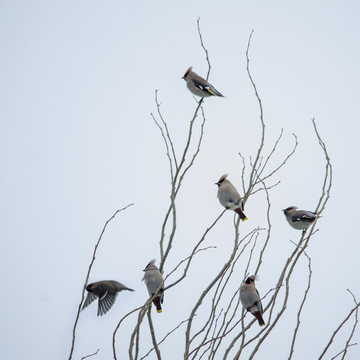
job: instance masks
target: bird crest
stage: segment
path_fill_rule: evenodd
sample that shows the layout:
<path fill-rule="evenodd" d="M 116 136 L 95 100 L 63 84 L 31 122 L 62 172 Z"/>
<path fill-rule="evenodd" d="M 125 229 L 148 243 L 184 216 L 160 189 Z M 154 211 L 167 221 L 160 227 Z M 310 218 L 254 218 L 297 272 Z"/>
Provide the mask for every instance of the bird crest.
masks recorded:
<path fill-rule="evenodd" d="M 282 210 L 284 213 L 285 214 L 286 214 L 290 211 L 294 211 L 299 207 L 293 206 L 291 206 L 287 208 Z"/>
<path fill-rule="evenodd" d="M 245 281 L 246 284 L 250 284 L 256 282 L 254 281 L 259 279 L 260 278 L 256 275 L 250 275 L 252 276 L 248 276 Z"/>
<path fill-rule="evenodd" d="M 158 268 L 154 265 L 156 260 L 157 259 L 152 259 L 148 264 L 143 271 L 152 270 L 153 270 Z"/>
<path fill-rule="evenodd" d="M 221 177 L 217 183 L 219 185 L 225 180 L 228 175 L 229 174 L 226 174 L 222 176 Z"/>
<path fill-rule="evenodd" d="M 186 79 L 186 78 L 188 75 L 192 70 L 192 66 L 188 68 L 183 77 L 183 79 L 187 80 Z"/>

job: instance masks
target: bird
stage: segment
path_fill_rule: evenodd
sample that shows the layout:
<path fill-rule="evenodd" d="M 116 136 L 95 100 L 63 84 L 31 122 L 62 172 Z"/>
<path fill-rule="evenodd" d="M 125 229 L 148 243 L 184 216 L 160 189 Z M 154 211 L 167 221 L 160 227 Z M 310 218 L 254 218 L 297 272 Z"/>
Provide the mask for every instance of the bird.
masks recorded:
<path fill-rule="evenodd" d="M 104 280 L 102 281 L 95 282 L 87 285 L 86 289 L 88 292 L 86 299 L 83 305 L 82 310 L 90 304 L 98 297 L 98 307 L 97 316 L 101 316 L 107 313 L 115 302 L 118 292 L 124 290 L 135 291 L 129 288 L 118 282 L 114 280 Z"/>
<path fill-rule="evenodd" d="M 246 310 L 251 312 L 257 319 L 260 326 L 264 326 L 265 324 L 262 316 L 263 310 L 259 294 L 255 286 L 255 281 L 256 277 L 255 275 L 251 275 L 244 281 L 240 288 L 240 299 L 242 304 Z"/>
<path fill-rule="evenodd" d="M 240 195 L 230 181 L 225 178 L 229 175 L 226 174 L 221 177 L 217 183 L 214 184 L 218 185 L 218 190 L 217 197 L 219 198 L 219 202 L 227 209 L 234 210 L 240 217 L 243 222 L 248 219 L 243 212 L 243 204 Z"/>
<path fill-rule="evenodd" d="M 182 77 L 186 82 L 187 87 L 193 94 L 202 98 L 205 97 L 215 96 L 224 97 L 220 92 L 215 89 L 212 85 L 203 78 L 198 75 L 194 72 L 192 71 L 192 67 L 190 67 L 185 73 L 183 77 Z"/>
<path fill-rule="evenodd" d="M 303 210 L 297 210 L 298 208 L 294 206 L 291 206 L 287 208 L 282 210 L 283 211 L 286 218 L 286 219 L 290 225 L 291 226 L 296 229 L 306 231 L 307 228 L 313 223 L 317 216 L 317 213 L 309 211 Z"/>
<path fill-rule="evenodd" d="M 162 312 L 161 304 L 163 303 L 164 295 L 164 289 L 163 278 L 161 273 L 158 268 L 154 265 L 155 259 L 151 260 L 143 271 L 145 272 L 144 276 L 142 280 L 145 281 L 146 286 L 150 296 L 154 296 L 157 292 L 157 296 L 152 300 L 156 308 L 158 313 Z"/>

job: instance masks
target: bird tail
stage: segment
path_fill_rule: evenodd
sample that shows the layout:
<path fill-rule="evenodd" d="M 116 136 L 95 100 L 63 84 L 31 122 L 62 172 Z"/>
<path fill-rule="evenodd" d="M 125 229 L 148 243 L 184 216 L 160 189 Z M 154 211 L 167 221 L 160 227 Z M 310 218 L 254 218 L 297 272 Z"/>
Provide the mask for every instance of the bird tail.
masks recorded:
<path fill-rule="evenodd" d="M 210 93 L 211 94 L 215 96 L 224 97 L 224 95 L 223 95 L 213 87 L 208 90 Z"/>
<path fill-rule="evenodd" d="M 161 296 L 157 297 L 153 300 L 153 302 L 154 304 L 158 313 L 161 313 L 162 312 L 161 301 Z"/>
<path fill-rule="evenodd" d="M 234 210 L 240 217 L 242 221 L 244 221 L 248 219 L 244 213 L 243 212 L 240 206 L 239 208 L 237 208 Z"/>
<path fill-rule="evenodd" d="M 254 312 L 253 314 L 256 318 L 257 319 L 260 326 L 264 326 L 265 324 L 265 323 L 262 317 L 262 313 L 259 311 Z"/>

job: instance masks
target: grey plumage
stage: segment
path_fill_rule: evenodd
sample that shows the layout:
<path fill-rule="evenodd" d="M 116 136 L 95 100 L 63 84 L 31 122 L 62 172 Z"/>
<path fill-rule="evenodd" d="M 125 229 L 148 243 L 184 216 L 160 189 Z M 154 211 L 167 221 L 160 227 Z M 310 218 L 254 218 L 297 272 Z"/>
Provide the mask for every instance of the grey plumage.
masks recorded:
<path fill-rule="evenodd" d="M 282 210 L 283 211 L 287 221 L 292 227 L 298 230 L 302 230 L 304 231 L 313 223 L 317 216 L 317 213 L 309 211 L 301 210 L 297 210 L 297 207 L 293 206 L 287 208 Z"/>
<path fill-rule="evenodd" d="M 255 281 L 256 277 L 255 275 L 251 275 L 244 281 L 240 288 L 240 298 L 241 302 L 245 309 L 253 314 L 257 319 L 260 326 L 264 326 L 265 324 L 262 316 L 263 310 L 259 294 L 255 286 Z"/>
<path fill-rule="evenodd" d="M 144 270 L 145 274 L 142 280 L 145 281 L 146 286 L 150 296 L 154 296 L 157 291 L 157 296 L 152 300 L 156 308 L 158 313 L 162 312 L 161 304 L 163 303 L 164 295 L 164 289 L 163 278 L 161 273 L 158 268 L 154 264 L 156 260 L 151 260 Z"/>
<path fill-rule="evenodd" d="M 98 309 L 97 316 L 101 316 L 105 314 L 111 308 L 115 301 L 117 296 L 120 291 L 124 290 L 135 291 L 131 289 L 116 281 L 112 280 L 101 281 L 92 283 L 87 285 L 86 289 L 88 292 L 86 299 L 83 305 L 82 310 L 92 303 L 98 297 Z"/>
<path fill-rule="evenodd" d="M 217 183 L 215 183 L 218 187 L 218 191 L 217 196 L 220 202 L 226 209 L 230 209 L 238 213 L 242 221 L 248 220 L 246 216 L 243 212 L 243 206 L 240 195 L 230 181 L 226 179 L 227 173 L 221 177 Z"/>
<path fill-rule="evenodd" d="M 224 97 L 220 92 L 215 89 L 212 85 L 203 78 L 198 75 L 194 72 L 192 71 L 192 67 L 190 67 L 185 73 L 183 77 L 182 77 L 186 82 L 187 87 L 194 95 L 204 98 L 202 97 L 206 97 L 215 96 Z"/>

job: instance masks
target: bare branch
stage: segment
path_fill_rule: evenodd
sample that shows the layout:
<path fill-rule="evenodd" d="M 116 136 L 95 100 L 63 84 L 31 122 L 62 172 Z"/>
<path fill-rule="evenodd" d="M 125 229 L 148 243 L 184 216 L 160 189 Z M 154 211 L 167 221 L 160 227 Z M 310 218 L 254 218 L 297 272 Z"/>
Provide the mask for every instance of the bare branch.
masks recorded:
<path fill-rule="evenodd" d="M 99 351 L 99 349 L 96 349 L 98 350 L 94 353 L 83 357 L 80 359 L 83 360 L 90 357 L 97 355 Z"/>
<path fill-rule="evenodd" d="M 247 66 L 247 70 L 248 76 L 255 92 L 255 95 L 258 101 L 260 113 L 260 120 L 262 129 L 260 145 L 252 168 L 249 180 L 249 187 L 248 185 L 249 190 L 247 191 L 251 192 L 253 185 L 255 177 L 255 173 L 257 165 L 261 158 L 261 156 L 262 150 L 264 146 L 265 136 L 265 125 L 263 117 L 263 111 L 262 102 L 257 90 L 257 88 L 250 72 L 250 65 L 249 52 L 251 41 L 251 39 L 254 31 L 253 29 L 249 37 L 246 53 Z M 244 193 L 244 203 L 246 202 L 248 195 Z"/>
<path fill-rule="evenodd" d="M 151 306 L 149 306 L 147 311 L 148 319 L 150 330 L 150 332 L 154 348 L 153 346 L 153 350 L 154 349 L 158 360 L 161 360 L 161 357 L 160 350 L 159 350 L 155 335 L 155 332 L 151 316 Z"/>
<path fill-rule="evenodd" d="M 348 315 L 340 324 L 334 332 L 325 348 L 321 354 L 318 360 L 321 360 L 324 356 L 328 350 L 338 332 L 339 332 L 344 325 L 350 318 L 355 311 L 357 312 L 358 309 L 360 305 L 360 303 L 357 303 L 355 307 L 350 311 Z"/>
<path fill-rule="evenodd" d="M 210 73 L 211 69 L 211 66 L 209 58 L 208 50 L 205 47 L 203 42 L 202 35 L 200 29 L 200 16 L 197 20 L 197 24 L 198 32 L 200 39 L 201 47 L 202 47 L 204 51 L 206 56 L 206 60 L 208 65 L 208 70 L 206 78 L 207 81 L 209 78 Z"/>
<path fill-rule="evenodd" d="M 308 284 L 306 289 L 304 293 L 304 296 L 297 314 L 297 324 L 294 330 L 294 333 L 291 345 L 289 357 L 288 359 L 290 360 L 291 359 L 294 352 L 294 348 L 298 331 L 300 326 L 300 319 L 302 310 L 307 298 L 308 293 L 310 289 L 311 283 L 312 274 L 311 263 L 311 259 L 304 250 L 304 255 L 307 257 L 308 261 L 308 267 L 309 271 Z"/>
<path fill-rule="evenodd" d="M 151 114 L 156 124 L 157 124 L 161 131 L 168 150 L 168 155 L 170 159 L 169 152 L 169 146 L 171 149 L 171 151 L 176 168 L 177 169 L 178 167 L 176 155 L 174 147 L 168 128 L 166 121 L 164 119 L 160 110 L 161 103 L 158 102 L 158 90 L 156 90 L 155 93 L 155 101 L 157 108 L 157 112 L 166 131 L 166 139 L 163 132 L 163 131 L 161 127 L 156 121 L 153 115 L 154 114 Z M 171 172 L 173 175 L 173 171 L 171 166 Z"/>
<path fill-rule="evenodd" d="M 347 350 L 350 346 L 357 345 L 357 343 L 353 344 L 350 345 L 350 342 L 353 336 L 358 324 L 358 314 L 359 308 L 357 308 L 355 314 L 355 320 L 352 331 L 351 332 L 349 337 L 346 342 L 343 352 L 342 360 L 345 359 L 346 353 L 347 355 Z M 347 290 L 352 296 L 355 303 L 356 304 L 358 304 L 358 302 L 356 299 L 354 294 L 348 289 Z"/>
<path fill-rule="evenodd" d="M 283 261 L 277 280 L 267 288 L 273 287 L 261 298 L 268 303 L 263 302 L 266 326 L 257 328 L 253 326 L 257 321 L 255 317 L 249 316 L 245 319 L 247 312 L 242 306 L 240 298 L 240 289 L 241 281 L 235 281 L 236 274 L 259 274 L 267 250 L 271 241 L 272 225 L 270 216 L 271 204 L 270 196 L 272 189 L 280 184 L 280 180 L 274 178 L 278 171 L 285 166 L 298 147 L 298 138 L 294 135 L 294 143 L 286 154 L 278 160 L 274 161 L 284 135 L 282 129 L 269 151 L 265 153 L 265 124 L 262 102 L 257 87 L 250 71 L 250 47 L 253 31 L 249 37 L 246 50 L 247 72 L 259 106 L 261 131 L 260 141 L 256 152 L 245 161 L 245 157 L 239 153 L 242 164 L 241 178 L 244 204 L 252 195 L 259 194 L 267 203 L 265 229 L 255 228 L 244 236 L 240 234 L 240 218 L 234 213 L 234 242 L 232 248 L 225 257 L 224 262 L 200 291 L 186 320 L 167 333 L 160 342 L 157 342 L 156 330 L 151 315 L 152 301 L 156 294 L 151 297 L 141 306 L 131 311 L 121 318 L 113 334 L 113 353 L 116 360 L 115 341 L 116 334 L 125 319 L 134 320 L 135 324 L 131 331 L 128 351 L 130 359 L 138 360 L 142 351 L 143 321 L 147 315 L 152 343 L 152 348 L 140 359 L 144 359 L 154 352 L 158 360 L 164 355 L 160 353 L 160 345 L 186 321 L 184 352 L 184 359 L 198 360 L 205 358 L 212 360 L 222 357 L 224 360 L 230 358 L 239 359 L 245 349 L 249 350 L 249 359 L 255 358 L 261 346 L 278 324 L 286 310 L 292 294 L 292 281 L 295 269 L 299 267 L 300 259 L 306 257 L 308 262 L 308 282 L 297 311 L 296 322 L 290 346 L 289 360 L 293 357 L 301 323 L 301 319 L 311 286 L 312 271 L 310 258 L 305 251 L 316 231 L 317 218 L 308 230 L 301 233 L 295 245 Z M 179 260 L 171 251 L 177 235 L 177 197 L 187 174 L 194 165 L 201 148 L 206 120 L 202 98 L 197 104 L 188 128 L 187 137 L 181 152 L 176 153 L 170 130 L 162 113 L 156 90 L 155 95 L 157 115 L 150 114 L 160 131 L 166 147 L 166 154 L 169 162 L 171 180 L 170 203 L 166 211 L 161 228 L 159 244 L 161 258 L 159 268 L 162 273 L 171 261 L 177 265 L 167 272 L 162 285 L 167 291 L 173 288 L 190 275 L 195 255 L 215 246 L 200 247 L 226 211 L 225 209 L 206 229 L 190 251 Z M 320 216 L 329 199 L 332 182 L 332 167 L 325 144 L 320 137 L 314 118 L 313 121 L 314 130 L 325 157 L 325 171 L 323 184 L 316 210 Z M 205 47 L 200 29 L 200 19 L 197 19 L 197 27 L 201 45 L 204 50 L 208 67 L 207 80 L 211 69 L 208 51 Z M 355 324 L 342 352 L 337 355 L 345 357 L 348 347 L 355 345 L 350 343 L 357 325 L 358 310 L 356 306 Z M 204 316 L 196 316 L 201 312 L 206 312 Z M 201 121 L 196 120 L 198 116 L 202 117 Z"/>
<path fill-rule="evenodd" d="M 358 322 L 358 312 L 360 304 L 360 303 L 358 303 L 353 293 L 348 289 L 347 290 L 352 296 L 355 303 L 355 307 L 352 309 L 348 315 L 338 327 L 334 332 L 323 352 L 320 356 L 319 360 L 323 357 L 329 348 L 335 337 L 338 332 L 348 320 L 351 316 L 354 311 L 355 311 L 355 321 L 350 335 L 347 341 L 346 340 L 345 348 L 335 356 L 330 360 L 332 360 L 343 354 L 342 359 L 345 359 L 346 354 L 349 347 L 352 346 L 357 345 L 357 343 L 350 344 L 350 342 L 356 329 Z"/>
<path fill-rule="evenodd" d="M 337 359 L 335 358 L 339 357 L 342 353 L 343 355 L 342 359 L 344 359 L 346 354 L 346 352 L 349 347 L 358 345 L 358 343 L 352 343 L 354 344 L 350 344 L 346 346 L 346 348 L 330 359 L 332 360 Z"/>
<path fill-rule="evenodd" d="M 78 307 L 78 309 L 74 325 L 73 330 L 72 342 L 69 356 L 69 360 L 72 358 L 75 342 L 75 337 L 76 329 L 82 305 L 84 300 L 86 288 L 92 267 L 94 263 L 96 256 L 97 249 L 99 245 L 107 226 L 118 213 L 125 210 L 129 207 L 133 205 L 133 203 L 131 203 L 123 208 L 116 211 L 106 222 L 99 237 L 94 249 L 93 255 L 88 270 L 85 281 L 82 291 L 82 295 L 80 303 Z"/>
<path fill-rule="evenodd" d="M 164 342 L 168 336 L 169 336 L 173 333 L 183 324 L 188 321 L 188 319 L 183 321 L 179 324 L 173 329 L 165 335 L 165 336 L 158 344 L 157 342 L 157 346 Z M 155 347 L 154 347 L 147 352 L 142 358 L 139 359 L 141 360 L 145 359 L 154 349 L 155 351 Z"/>

